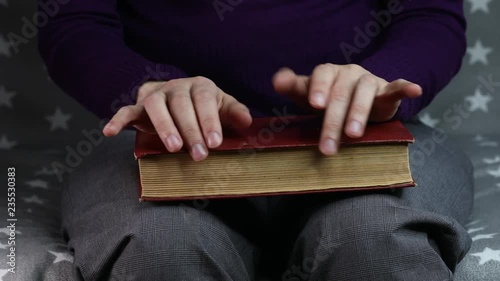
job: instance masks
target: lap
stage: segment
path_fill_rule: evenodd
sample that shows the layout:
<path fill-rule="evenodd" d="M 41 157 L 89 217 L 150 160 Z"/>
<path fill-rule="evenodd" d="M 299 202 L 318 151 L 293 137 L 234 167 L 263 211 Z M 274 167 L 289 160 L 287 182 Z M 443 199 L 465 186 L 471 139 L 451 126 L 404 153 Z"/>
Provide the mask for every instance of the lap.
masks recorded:
<path fill-rule="evenodd" d="M 114 138 L 107 139 L 73 171 L 65 182 L 62 198 L 62 227 L 69 246 L 74 251 L 75 261 L 79 275 L 87 280 L 102 279 L 123 274 L 127 276 L 137 275 L 137 280 L 170 280 L 161 275 L 168 271 L 171 279 L 175 280 L 175 272 L 181 275 L 188 274 L 193 271 L 193 267 L 208 270 L 216 264 L 229 271 L 216 271 L 206 272 L 204 280 L 212 280 L 208 276 L 213 275 L 214 280 L 229 280 L 228 276 L 241 280 L 249 280 L 252 273 L 244 269 L 255 267 L 253 257 L 258 253 L 254 243 L 259 232 L 258 226 L 249 223 L 257 220 L 262 206 L 251 200 L 193 201 L 171 202 L 139 202 L 138 185 L 138 167 L 133 155 L 133 149 L 135 134 L 127 131 Z M 238 211 L 238 216 L 228 216 L 228 210 Z M 230 268 L 240 269 L 237 273 Z M 145 274 L 149 274 L 149 279 L 145 279 Z"/>
<path fill-rule="evenodd" d="M 452 142 L 440 133 L 420 124 L 406 124 L 416 139 L 416 143 L 410 146 L 410 160 L 412 172 L 418 187 L 370 192 L 357 192 L 249 198 L 243 199 L 200 201 L 196 204 L 192 201 L 163 203 L 138 202 L 138 165 L 133 158 L 134 132 L 126 132 L 117 137 L 105 140 L 70 176 L 62 195 L 63 228 L 71 246 L 75 248 L 75 262 L 90 268 L 96 266 L 96 253 L 101 250 L 101 260 L 113 259 L 112 254 L 121 253 L 124 242 L 132 235 L 148 233 L 145 243 L 164 248 L 166 244 L 155 244 L 151 242 L 167 237 L 175 244 L 184 243 L 183 237 L 168 231 L 197 233 L 206 236 L 223 233 L 224 237 L 212 242 L 216 245 L 222 241 L 236 243 L 237 253 L 247 251 L 249 257 L 254 255 L 254 246 L 258 244 L 271 247 L 282 246 L 278 251 L 289 253 L 293 242 L 307 223 L 321 217 L 335 228 L 347 222 L 360 223 L 359 215 L 378 223 L 388 223 L 391 218 L 376 215 L 376 209 L 394 210 L 392 219 L 402 214 L 404 209 L 411 211 L 415 218 L 437 215 L 445 224 L 456 221 L 463 224 L 468 218 L 472 204 L 472 168 L 466 156 L 453 146 Z M 254 262 L 247 259 L 247 267 L 252 267 Z"/>

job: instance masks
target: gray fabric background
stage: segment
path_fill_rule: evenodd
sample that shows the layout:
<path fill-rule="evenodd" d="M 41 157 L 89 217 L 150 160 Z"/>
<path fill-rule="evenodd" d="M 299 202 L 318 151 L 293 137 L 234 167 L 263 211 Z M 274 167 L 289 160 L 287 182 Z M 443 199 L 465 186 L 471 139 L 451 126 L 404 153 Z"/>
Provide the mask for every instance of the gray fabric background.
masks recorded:
<path fill-rule="evenodd" d="M 7 167 L 17 167 L 17 233 L 18 248 L 16 253 L 18 273 L 14 274 L 6 272 L 7 265 L 4 261 L 7 253 L 6 208 L 6 192 L 0 194 L 2 205 L 0 229 L 0 280 L 70 280 L 72 258 L 66 249 L 59 231 L 59 192 L 61 184 L 51 169 L 52 162 L 67 163 L 68 149 L 77 150 L 87 138 L 83 132 L 98 128 L 99 120 L 62 92 L 50 80 L 36 49 L 36 31 L 25 27 L 27 21 L 32 23 L 35 12 L 35 1 L 0 0 L 0 173 L 5 177 Z M 500 280 L 500 225 L 498 203 L 500 199 L 500 99 L 498 95 L 500 89 L 500 0 L 466 0 L 465 9 L 468 20 L 468 53 L 464 58 L 462 70 L 450 84 L 421 115 L 422 122 L 444 130 L 460 142 L 473 161 L 476 171 L 476 191 L 474 215 L 468 227 L 474 242 L 471 250 L 457 272 L 456 280 Z M 25 37 L 27 42 L 16 47 L 8 42 L 9 33 Z M 498 83 L 486 86 L 481 80 L 490 78 Z M 244 9 L 244 3 L 237 8 Z"/>

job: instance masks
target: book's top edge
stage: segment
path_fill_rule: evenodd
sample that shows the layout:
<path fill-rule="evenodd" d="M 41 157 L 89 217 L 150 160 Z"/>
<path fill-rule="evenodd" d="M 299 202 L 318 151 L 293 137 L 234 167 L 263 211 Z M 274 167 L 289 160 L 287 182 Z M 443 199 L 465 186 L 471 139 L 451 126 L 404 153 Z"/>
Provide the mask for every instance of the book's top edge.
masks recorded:
<path fill-rule="evenodd" d="M 222 151 L 281 148 L 305 147 L 316 146 L 318 145 L 322 124 L 322 119 L 315 116 L 298 116 L 294 117 L 284 117 L 254 118 L 252 126 L 246 129 L 226 129 L 223 133 L 223 143 L 212 151 Z M 340 145 L 392 144 L 409 143 L 414 142 L 414 138 L 400 121 L 389 121 L 389 122 L 369 124 L 366 128 L 363 138 L 353 139 L 343 135 Z M 149 155 L 169 153 L 160 138 L 156 135 L 138 131 L 137 133 L 134 154 L 136 160 Z M 186 151 L 180 151 L 182 154 Z"/>

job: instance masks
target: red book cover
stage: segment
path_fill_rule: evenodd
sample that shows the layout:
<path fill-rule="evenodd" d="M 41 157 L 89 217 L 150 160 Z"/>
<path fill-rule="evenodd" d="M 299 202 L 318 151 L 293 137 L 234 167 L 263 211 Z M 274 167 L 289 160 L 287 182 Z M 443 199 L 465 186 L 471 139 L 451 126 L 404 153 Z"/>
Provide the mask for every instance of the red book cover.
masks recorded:
<path fill-rule="evenodd" d="M 291 147 L 318 146 L 322 123 L 322 118 L 315 116 L 303 115 L 305 116 L 291 116 L 277 117 L 255 118 L 249 128 L 241 129 L 225 129 L 223 132 L 223 143 L 217 148 L 210 151 L 236 150 L 245 149 L 262 149 Z M 413 137 L 400 121 L 391 121 L 382 123 L 373 123 L 368 125 L 362 138 L 352 139 L 344 135 L 340 145 L 349 145 L 383 143 L 409 143 L 414 141 Z M 136 159 L 149 155 L 169 153 L 158 136 L 154 134 L 150 134 L 138 131 L 136 137 L 136 141 L 134 153 Z M 180 151 L 179 153 L 185 153 L 185 151 Z"/>
<path fill-rule="evenodd" d="M 254 118 L 251 127 L 244 129 L 223 129 L 223 143 L 217 148 L 210 151 L 238 150 L 243 149 L 259 149 L 318 146 L 323 119 L 316 116 L 305 115 L 292 117 L 288 116 L 278 117 Z M 372 123 L 367 126 L 363 137 L 355 139 L 343 135 L 340 146 L 367 144 L 404 143 L 412 143 L 415 139 L 399 120 L 380 123 Z M 157 135 L 137 131 L 134 154 L 136 159 L 151 155 L 169 153 L 160 139 Z M 415 186 L 415 183 L 390 186 L 377 186 L 366 188 L 335 189 L 335 191 L 348 191 Z M 199 199 L 198 197 L 174 198 L 151 198 L 141 197 L 140 200 L 157 201 Z M 245 197 L 245 195 L 220 195 L 211 197 L 202 197 L 206 199 Z M 249 196 L 258 196 L 281 195 L 281 193 L 272 193 L 268 194 L 248 195 Z M 327 192 L 323 191 L 313 191 L 295 192 L 294 194 L 318 192 Z M 139 194 L 141 194 L 142 186 L 139 186 Z M 187 153 L 181 150 L 175 153 Z"/>

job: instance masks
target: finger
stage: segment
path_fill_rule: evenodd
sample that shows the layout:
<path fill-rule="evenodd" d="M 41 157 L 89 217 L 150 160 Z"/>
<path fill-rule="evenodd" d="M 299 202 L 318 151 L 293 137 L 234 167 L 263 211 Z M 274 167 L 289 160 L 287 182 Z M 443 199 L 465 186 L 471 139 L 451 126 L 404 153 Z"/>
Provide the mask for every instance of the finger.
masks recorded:
<path fill-rule="evenodd" d="M 300 97 L 304 97 L 308 95 L 308 83 L 309 77 L 301 75 L 296 75 L 291 69 L 287 68 L 281 68 L 273 77 L 273 85 L 276 91 L 281 94 L 286 94 L 291 96 Z"/>
<path fill-rule="evenodd" d="M 130 106 L 125 106 L 119 109 L 116 113 L 108 123 L 103 129 L 103 134 L 108 137 L 114 136 L 121 132 L 124 128 L 132 122 L 142 117 L 144 113 L 144 108 L 139 105 L 128 105 Z"/>
<path fill-rule="evenodd" d="M 192 85 L 191 92 L 191 96 L 199 123 L 207 144 L 209 148 L 214 148 L 219 146 L 222 142 L 222 130 L 218 110 L 219 112 L 219 103 L 217 100 L 217 96 L 219 95 L 218 90 L 214 83 L 207 79 Z"/>
<path fill-rule="evenodd" d="M 357 138 L 363 135 L 373 105 L 374 99 L 378 91 L 378 84 L 376 78 L 370 74 L 366 74 L 361 76 L 356 86 L 349 109 L 346 123 L 345 132 L 349 137 Z"/>
<path fill-rule="evenodd" d="M 338 73 L 337 67 L 332 64 L 323 64 L 316 66 L 311 75 L 311 78 L 309 92 L 309 102 L 314 108 L 321 109 L 325 108 L 330 91 L 334 82 L 335 78 Z"/>
<path fill-rule="evenodd" d="M 321 139 L 319 148 L 322 153 L 326 155 L 334 155 L 338 150 L 338 146 L 340 142 L 343 127 L 346 116 L 351 100 L 352 95 L 356 84 L 356 80 L 353 81 L 348 72 L 344 72 L 344 74 L 340 73 L 336 80 L 330 92 L 329 98 L 327 101 L 327 106 L 323 123 L 323 127 L 321 135 Z"/>
<path fill-rule="evenodd" d="M 163 142 L 168 151 L 175 152 L 181 149 L 183 144 L 182 140 L 173 120 L 167 108 L 166 101 L 166 97 L 164 93 L 160 92 L 156 92 L 149 95 L 144 101 L 144 107 L 158 135 Z"/>
<path fill-rule="evenodd" d="M 252 118 L 249 110 L 245 105 L 239 102 L 233 97 L 224 93 L 222 100 L 221 107 L 219 112 L 221 121 L 225 126 L 230 126 L 238 128 L 245 128 L 250 126 L 252 122 Z"/>
<path fill-rule="evenodd" d="M 167 105 L 173 118 L 175 123 L 183 138 L 189 152 L 194 161 L 199 161 L 205 159 L 208 155 L 208 151 L 204 141 L 204 139 L 200 129 L 195 111 L 191 98 L 190 91 L 190 87 L 174 89 L 176 91 L 167 95 Z"/>
<path fill-rule="evenodd" d="M 390 103 L 392 102 L 396 102 L 404 98 L 416 98 L 422 94 L 422 88 L 416 84 L 403 79 L 398 79 L 386 85 L 379 93 L 377 97 L 377 100 Z"/>

